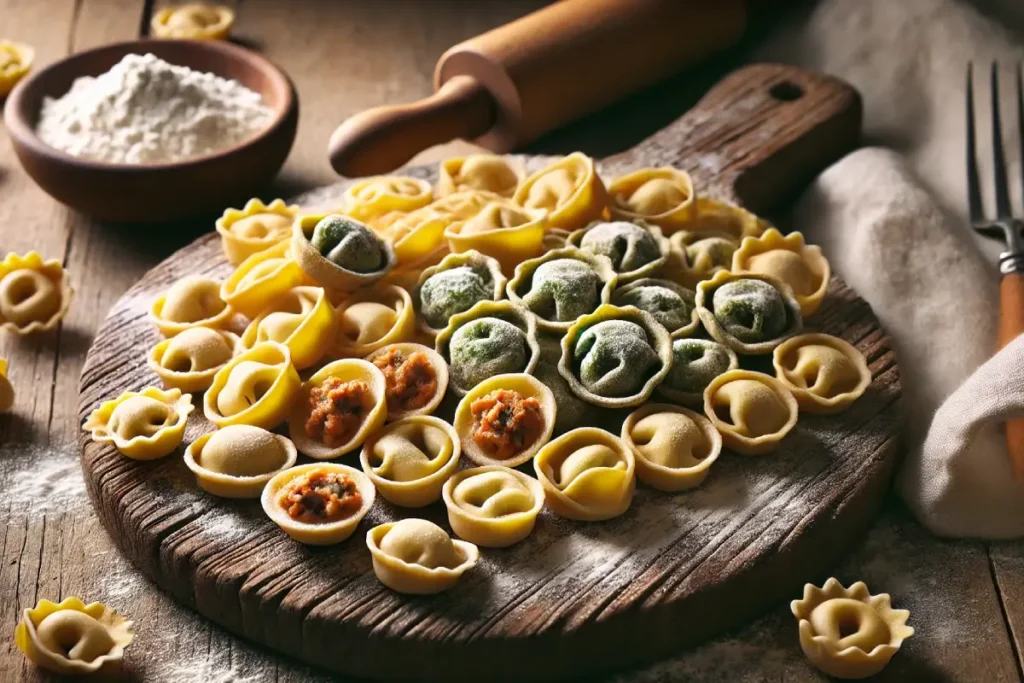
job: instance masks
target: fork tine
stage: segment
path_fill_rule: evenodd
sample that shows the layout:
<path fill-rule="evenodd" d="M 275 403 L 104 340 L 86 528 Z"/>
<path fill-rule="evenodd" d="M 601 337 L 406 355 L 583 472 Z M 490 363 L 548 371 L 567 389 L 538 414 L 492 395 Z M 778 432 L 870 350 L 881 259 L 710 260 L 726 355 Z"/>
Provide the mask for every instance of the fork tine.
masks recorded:
<path fill-rule="evenodd" d="M 995 190 L 997 218 L 1010 218 L 1011 214 L 1005 158 L 1003 147 L 1000 113 L 1000 103 L 998 85 L 998 67 L 997 62 L 993 62 L 991 72 L 992 122 L 992 136 Z"/>
<path fill-rule="evenodd" d="M 971 222 L 977 224 L 984 220 L 975 146 L 975 122 L 973 98 L 972 69 L 972 63 L 968 61 L 966 83 L 966 153 L 968 192 L 969 213 Z M 1024 144 L 1024 137 L 1021 142 Z"/>

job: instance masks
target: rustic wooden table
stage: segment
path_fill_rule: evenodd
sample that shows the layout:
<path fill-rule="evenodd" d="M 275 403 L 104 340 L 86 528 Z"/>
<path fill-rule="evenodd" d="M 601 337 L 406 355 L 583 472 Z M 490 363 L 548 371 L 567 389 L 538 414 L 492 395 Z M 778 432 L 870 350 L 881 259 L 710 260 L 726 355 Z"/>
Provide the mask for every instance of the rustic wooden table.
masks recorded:
<path fill-rule="evenodd" d="M 330 678 L 238 639 L 172 602 L 123 559 L 92 511 L 78 465 L 77 383 L 83 360 L 95 329 L 115 300 L 148 269 L 213 225 L 211 220 L 156 231 L 99 225 L 67 210 L 40 191 L 19 167 L 6 135 L 0 135 L 0 252 L 37 250 L 48 258 L 62 258 L 77 291 L 70 313 L 60 329 L 40 339 L 0 335 L 0 356 L 10 359 L 10 375 L 18 393 L 14 412 L 0 419 L 0 681 L 46 681 L 14 646 L 13 631 L 22 609 L 42 598 L 58 600 L 71 595 L 105 602 L 135 619 L 137 637 L 126 658 L 126 681 L 318 681 Z M 298 139 L 280 179 L 266 194 L 287 196 L 334 180 L 323 151 L 330 131 L 344 117 L 371 105 L 410 100 L 430 93 L 432 66 L 445 47 L 531 10 L 540 0 L 409 0 L 326 2 L 315 0 L 246 0 L 239 2 L 235 37 L 283 66 L 293 76 L 303 104 Z M 897 502 L 891 502 L 864 540 L 833 573 L 846 583 L 863 579 L 873 590 L 890 592 L 897 606 L 908 608 L 917 634 L 878 679 L 897 681 L 957 680 L 990 682 L 1024 680 L 1020 650 L 1024 640 L 1024 544 L 936 540 L 915 523 Z M 815 681 L 824 679 L 805 663 L 787 605 L 781 605 L 758 621 L 668 661 L 610 679 L 624 681 Z M 155 4 L 150 0 L 0 0 L 0 36 L 34 44 L 40 66 L 81 49 L 138 36 Z M 696 94 L 729 65 L 728 58 L 692 77 L 666 85 L 532 145 L 531 151 L 561 153 L 577 148 L 597 156 L 623 149 L 677 117 Z"/>

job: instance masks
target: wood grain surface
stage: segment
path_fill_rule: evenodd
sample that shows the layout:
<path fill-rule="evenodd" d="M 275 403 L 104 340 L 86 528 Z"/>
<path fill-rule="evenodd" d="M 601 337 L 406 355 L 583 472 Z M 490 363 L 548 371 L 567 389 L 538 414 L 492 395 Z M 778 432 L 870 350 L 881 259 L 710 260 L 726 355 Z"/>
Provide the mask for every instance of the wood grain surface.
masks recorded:
<path fill-rule="evenodd" d="M 44 195 L 21 171 L 4 134 L 0 133 L 0 249 L 25 251 L 34 247 L 48 256 L 65 259 L 77 293 L 61 332 L 28 341 L 0 334 L 0 355 L 9 359 L 18 397 L 13 413 L 0 416 L 0 681 L 56 681 L 28 663 L 12 641 L 20 611 L 42 598 L 57 600 L 73 595 L 104 601 L 135 620 L 136 641 L 127 651 L 123 681 L 327 683 L 338 678 L 239 638 L 170 598 L 127 561 L 101 525 L 86 496 L 79 462 L 77 378 L 94 332 L 116 299 L 147 270 L 212 225 L 212 220 L 180 225 L 162 232 L 116 229 L 77 218 Z M 287 196 L 333 180 L 323 146 L 340 118 L 370 106 L 411 100 L 430 93 L 430 68 L 447 46 L 532 10 L 542 0 L 476 1 L 470 11 L 462 0 L 389 0 L 386 22 L 378 15 L 379 0 L 325 3 L 320 0 L 246 0 L 239 2 L 235 38 L 270 57 L 293 75 L 303 104 L 298 140 L 281 178 L 262 197 Z M 890 592 L 897 606 L 910 609 L 917 632 L 877 681 L 1022 681 L 1020 653 L 1024 639 L 1024 544 L 935 539 L 922 529 L 892 497 L 865 537 L 852 543 L 846 558 L 815 577 L 820 581 L 833 573 L 845 583 L 863 579 L 872 589 Z M 620 683 L 661 683 L 685 680 L 737 683 L 769 681 L 807 683 L 827 680 L 805 662 L 786 598 L 764 615 L 711 641 L 649 666 L 599 680 Z M 35 45 L 41 66 L 72 51 L 139 36 L 148 14 L 144 0 L 0 0 L 0 35 Z M 530 152 L 560 154 L 579 149 L 597 157 L 620 152 L 671 121 L 731 66 L 744 61 L 742 49 L 699 69 L 679 76 L 532 144 Z M 428 161 L 459 144 L 420 157 Z"/>

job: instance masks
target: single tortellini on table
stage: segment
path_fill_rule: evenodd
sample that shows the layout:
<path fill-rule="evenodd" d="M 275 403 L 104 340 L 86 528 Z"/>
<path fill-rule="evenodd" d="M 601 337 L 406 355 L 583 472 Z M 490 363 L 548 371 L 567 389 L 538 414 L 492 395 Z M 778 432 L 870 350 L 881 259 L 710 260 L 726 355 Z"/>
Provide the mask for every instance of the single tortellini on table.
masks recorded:
<path fill-rule="evenodd" d="M 746 237 L 733 255 L 731 271 L 735 273 L 756 273 L 772 276 L 788 285 L 792 290 L 804 317 L 812 315 L 820 306 L 828 289 L 831 276 L 830 264 L 817 246 L 805 244 L 803 233 L 795 232 L 784 237 L 778 230 L 771 228 L 758 237 Z"/>
<path fill-rule="evenodd" d="M 363 470 L 383 497 L 394 505 L 409 508 L 420 508 L 440 500 L 444 483 L 457 469 L 462 449 L 459 437 L 452 425 L 438 418 L 429 416 L 412 416 L 393 422 L 371 436 L 364 444 L 360 456 L 360 462 Z"/>
<path fill-rule="evenodd" d="M 223 249 L 228 260 L 233 265 L 238 266 L 248 257 L 290 239 L 292 232 L 292 224 L 299 211 L 299 207 L 294 205 L 290 206 L 280 199 L 275 199 L 269 204 L 264 204 L 260 199 L 256 198 L 248 201 L 242 209 L 227 208 L 214 225 L 221 237 Z"/>
<path fill-rule="evenodd" d="M 479 465 L 498 465 L 514 467 L 529 461 L 550 438 L 553 430 L 557 412 L 554 395 L 548 387 L 532 376 L 520 372 L 493 376 L 476 385 L 462 398 L 455 411 L 453 425 L 461 440 L 466 457 Z"/>
<path fill-rule="evenodd" d="M 447 256 L 437 265 L 423 271 L 413 294 L 420 329 L 430 336 L 435 336 L 446 327 L 453 316 L 468 310 L 481 301 L 498 301 L 503 297 L 507 280 L 502 273 L 500 264 L 494 259 L 475 250 Z"/>
<path fill-rule="evenodd" d="M 543 256 L 522 263 L 516 268 L 514 278 L 507 284 L 507 292 L 510 300 L 525 305 L 537 318 L 538 328 L 544 332 L 564 333 L 579 317 L 594 312 L 599 305 L 608 303 L 618 280 L 609 260 L 572 247 L 550 251 Z"/>
<path fill-rule="evenodd" d="M 525 178 L 515 192 L 514 202 L 529 209 L 539 209 L 548 212 L 547 223 L 549 227 L 572 231 L 580 228 L 607 215 L 608 197 L 606 189 L 595 168 L 594 161 L 582 153 L 576 152 L 558 160 Z"/>
<path fill-rule="evenodd" d="M 0 328 L 21 335 L 52 331 L 56 327 L 68 310 L 73 292 L 69 284 L 67 275 L 60 261 L 55 259 L 44 261 L 37 252 L 32 251 L 23 256 L 10 252 L 0 264 Z"/>
<path fill-rule="evenodd" d="M 359 470 L 342 464 L 321 462 L 290 467 L 274 475 L 265 486 L 261 495 L 261 504 L 267 516 L 294 540 L 309 545 L 333 545 L 348 539 L 373 505 L 377 492 L 368 477 Z"/>
<path fill-rule="evenodd" d="M 0 357 L 0 413 L 5 413 L 11 410 L 13 406 L 15 398 L 15 391 L 11 382 L 8 376 L 8 360 Z"/>
<path fill-rule="evenodd" d="M 743 455 L 761 455 L 775 450 L 796 424 L 798 415 L 798 405 L 792 393 L 778 380 L 762 373 L 743 370 L 732 370 L 721 375 L 713 380 L 704 392 L 704 412 L 722 436 L 725 446 Z"/>
<path fill-rule="evenodd" d="M 356 449 L 372 434 L 383 426 L 387 417 L 386 384 L 385 376 L 375 364 L 360 359 L 341 359 L 327 364 L 303 383 L 289 414 L 289 434 L 299 451 L 310 457 L 321 460 L 334 459 Z"/>
<path fill-rule="evenodd" d="M 165 7 L 154 14 L 150 23 L 152 34 L 156 38 L 179 39 L 227 40 L 235 19 L 234 13 L 229 7 L 204 3 L 187 3 Z"/>
<path fill-rule="evenodd" d="M 210 387 L 204 395 L 204 415 L 219 428 L 237 424 L 246 424 L 267 429 L 273 429 L 284 421 L 293 401 L 299 393 L 301 381 L 292 363 L 289 349 L 285 345 L 270 341 L 260 343 L 236 356 L 217 372 Z"/>
<path fill-rule="evenodd" d="M 871 382 L 872 375 L 862 354 L 851 344 L 834 336 L 823 334 L 803 334 L 789 339 L 778 346 L 773 353 L 773 363 L 777 377 L 794 395 L 802 411 L 827 414 L 839 412 L 846 409 L 866 391 Z"/>
<path fill-rule="evenodd" d="M 693 184 L 689 174 L 682 170 L 669 167 L 641 169 L 614 179 L 607 189 L 611 199 L 610 208 L 612 217 L 623 220 L 642 220 L 660 227 L 667 235 L 678 229 L 692 218 L 695 211 L 695 198 Z"/>
<path fill-rule="evenodd" d="M 64 676 L 98 674 L 102 676 L 118 674 L 121 670 L 124 649 L 133 641 L 132 622 L 99 602 L 87 603 L 76 597 L 69 597 L 58 603 L 43 599 L 33 608 L 25 609 L 15 631 L 15 643 L 31 662 L 49 671 Z"/>
<path fill-rule="evenodd" d="M 871 595 L 866 585 L 859 581 L 846 588 L 835 578 L 829 578 L 821 588 L 805 583 L 802 599 L 791 601 L 791 611 L 798 621 L 801 648 L 813 665 L 830 676 L 843 679 L 857 679 L 869 677 L 879 673 L 899 650 L 906 639 L 914 635 L 914 629 L 907 625 L 909 610 L 892 609 L 890 594 Z"/>
<path fill-rule="evenodd" d="M 309 214 L 299 218 L 294 222 L 291 248 L 296 260 L 304 273 L 332 293 L 348 293 L 373 284 L 388 274 L 396 265 L 396 257 L 392 246 L 376 234 L 366 225 L 353 217 L 339 214 Z"/>
<path fill-rule="evenodd" d="M 435 594 L 449 589 L 455 585 L 464 572 L 473 567 L 478 562 L 479 550 L 473 543 L 450 538 L 445 531 L 431 522 L 422 519 L 408 518 L 398 522 L 383 524 L 373 528 L 367 533 L 367 542 L 376 576 L 386 586 L 399 593 L 412 594 Z"/>
<path fill-rule="evenodd" d="M 297 286 L 314 284 L 305 274 L 295 258 L 290 243 L 285 241 L 246 258 L 224 282 L 220 289 L 220 298 L 232 308 L 250 318 L 255 318 L 264 310 L 267 304 Z"/>
<path fill-rule="evenodd" d="M 338 322 L 338 331 L 335 354 L 342 357 L 362 357 L 388 344 L 411 340 L 415 331 L 415 312 L 411 297 L 406 289 L 394 285 L 365 290 L 343 301 L 336 310 Z"/>
<path fill-rule="evenodd" d="M 490 465 L 459 471 L 449 478 L 443 489 L 443 497 L 448 513 L 449 523 L 457 536 L 479 546 L 498 548 L 510 546 L 526 538 L 532 531 L 544 503 L 544 489 L 536 479 L 509 467 Z"/>
<path fill-rule="evenodd" d="M 384 373 L 386 385 L 387 422 L 393 421 L 408 417 L 431 414 L 438 408 L 446 392 L 449 378 L 448 365 L 434 349 L 417 343 L 405 343 L 388 344 L 365 358 Z"/>
<path fill-rule="evenodd" d="M 278 473 L 296 464 L 297 450 L 290 440 L 285 437 L 251 425 L 238 424 L 225 427 L 212 433 L 201 436 L 187 447 L 184 458 L 186 466 L 195 474 L 199 487 L 214 495 L 227 498 L 258 498 L 267 482 Z"/>
<path fill-rule="evenodd" d="M 531 374 L 539 359 L 540 352 L 535 317 L 521 305 L 506 301 L 495 302 L 485 301 L 477 304 L 467 311 L 452 317 L 447 327 L 436 336 L 435 349 L 449 365 L 450 388 L 459 396 L 464 396 L 471 389 L 485 380 L 499 374 L 520 373 Z"/>
<path fill-rule="evenodd" d="M 651 314 L 670 334 L 673 339 L 685 337 L 694 334 L 700 325 L 695 303 L 695 292 L 672 281 L 652 278 L 642 278 L 615 290 L 611 303 L 617 306 L 634 306 Z"/>
<path fill-rule="evenodd" d="M 339 321 L 323 287 L 298 286 L 283 293 L 268 303 L 263 312 L 250 322 L 240 340 L 246 348 L 251 348 L 257 344 L 269 341 L 280 343 L 289 348 L 293 364 L 298 371 L 315 365 L 336 340 Z"/>
<path fill-rule="evenodd" d="M 404 176 L 376 176 L 359 181 L 348 188 L 343 195 L 345 212 L 360 221 L 370 223 L 382 217 L 396 212 L 407 213 L 428 205 L 434 199 L 430 183 L 422 179 Z"/>
<path fill-rule="evenodd" d="M 520 262 L 539 256 L 542 252 L 544 235 L 547 228 L 547 215 L 544 211 L 522 208 L 508 200 L 500 200 L 487 205 L 471 218 L 450 223 L 444 234 L 452 253 L 457 254 L 472 250 L 476 250 L 493 258 L 501 264 L 502 270 L 506 275 L 511 274 Z"/>
<path fill-rule="evenodd" d="M 683 338 L 674 340 L 672 344 L 673 363 L 669 372 L 655 391 L 664 399 L 694 408 L 702 408 L 704 391 L 714 378 L 739 367 L 739 360 L 735 351 L 716 341 L 697 338 Z"/>
<path fill-rule="evenodd" d="M 558 369 L 576 395 L 594 405 L 612 408 L 633 407 L 645 401 L 670 370 L 672 359 L 671 340 L 667 331 L 648 313 L 631 306 L 622 308 L 604 304 L 592 314 L 580 318 L 569 329 L 562 340 L 562 353 Z"/>
<path fill-rule="evenodd" d="M 439 177 L 436 190 L 436 196 L 441 197 L 464 191 L 487 191 L 506 198 L 512 198 L 524 173 L 522 167 L 502 156 L 491 154 L 476 154 L 463 157 L 453 158 L 442 161 L 439 165 Z"/>
<path fill-rule="evenodd" d="M 621 437 L 635 455 L 637 479 L 658 490 L 672 492 L 690 489 L 700 485 L 707 477 L 709 469 L 718 457 L 722 448 L 722 437 L 705 416 L 684 408 L 668 404 L 648 403 L 631 413 L 622 424 Z"/>
<path fill-rule="evenodd" d="M 728 271 L 721 271 L 712 278 L 698 284 L 696 299 L 697 310 L 704 327 L 713 338 L 740 354 L 755 355 L 769 354 L 784 340 L 800 332 L 804 328 L 799 306 L 789 286 L 769 275 L 747 274 L 735 274 Z"/>
<path fill-rule="evenodd" d="M 203 327 L 193 327 L 158 343 L 151 349 L 147 361 L 148 365 L 161 379 L 165 388 L 177 388 L 184 392 L 201 392 L 209 388 L 217 371 L 225 365 L 243 349 L 241 341 L 234 333 Z"/>
<path fill-rule="evenodd" d="M 534 460 L 534 469 L 545 492 L 547 507 L 559 516 L 582 521 L 602 521 L 622 515 L 631 504 L 635 488 L 635 457 L 627 445 L 618 437 L 604 430 L 590 427 L 581 427 L 573 430 L 550 442 L 539 451 Z"/>
<path fill-rule="evenodd" d="M 639 279 L 654 276 L 665 264 L 669 255 L 670 245 L 657 226 L 636 222 L 617 221 L 613 222 L 598 222 L 571 234 L 568 243 L 585 251 L 608 258 L 619 278 L 620 285 Z"/>
<path fill-rule="evenodd" d="M 16 84 L 30 71 L 35 57 L 35 50 L 29 45 L 0 39 L 0 97 L 4 97 L 11 92 Z"/>
<path fill-rule="evenodd" d="M 190 394 L 184 394 L 178 389 L 163 391 L 154 387 L 149 387 L 139 392 L 125 392 L 116 399 L 104 402 L 90 414 L 83 427 L 96 443 L 111 443 L 120 453 L 137 460 L 151 460 L 166 456 L 175 450 L 183 439 L 187 418 L 194 408 Z"/>

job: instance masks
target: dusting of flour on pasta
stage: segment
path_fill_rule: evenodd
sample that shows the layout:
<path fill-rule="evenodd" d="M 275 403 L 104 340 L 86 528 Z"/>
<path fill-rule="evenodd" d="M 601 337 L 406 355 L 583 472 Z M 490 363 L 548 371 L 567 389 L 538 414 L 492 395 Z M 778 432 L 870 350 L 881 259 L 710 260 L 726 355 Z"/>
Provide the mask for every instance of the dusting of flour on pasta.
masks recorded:
<path fill-rule="evenodd" d="M 235 81 L 168 63 L 151 54 L 129 54 L 101 76 L 77 78 L 67 93 L 59 98 L 45 98 L 36 132 L 45 143 L 74 156 L 107 162 L 136 164 L 172 162 L 216 152 L 238 144 L 269 124 L 274 114 L 258 94 Z"/>

